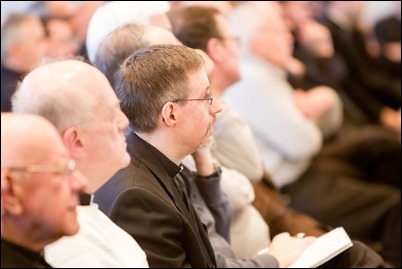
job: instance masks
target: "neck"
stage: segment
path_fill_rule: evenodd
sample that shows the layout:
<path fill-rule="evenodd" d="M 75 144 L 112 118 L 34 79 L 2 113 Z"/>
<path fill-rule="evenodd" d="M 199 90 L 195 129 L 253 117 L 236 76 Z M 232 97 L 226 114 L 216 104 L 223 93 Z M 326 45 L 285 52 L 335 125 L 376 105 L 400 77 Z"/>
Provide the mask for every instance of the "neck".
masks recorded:
<path fill-rule="evenodd" d="M 45 246 L 55 241 L 55 238 L 51 238 L 47 236 L 43 237 L 34 226 L 36 226 L 31 224 L 31 229 L 27 228 L 28 225 L 15 225 L 16 222 L 10 223 L 6 220 L 3 219 L 3 224 L 1 233 L 1 237 L 6 240 L 12 243 L 23 247 L 35 252 L 39 252 L 43 250 Z"/>
<path fill-rule="evenodd" d="M 228 87 L 232 85 L 233 83 L 228 81 L 228 77 L 223 74 L 221 73 L 223 72 L 214 72 L 210 77 L 210 84 L 212 91 L 213 94 L 216 98 L 221 99 L 221 98 L 224 93 L 228 88 Z"/>
<path fill-rule="evenodd" d="M 136 134 L 142 139 L 153 146 L 157 149 L 169 159 L 177 165 L 179 165 L 182 161 L 189 153 L 182 153 L 180 147 L 181 143 L 177 143 L 172 134 L 164 133 L 155 131 L 151 133 L 141 133 L 137 132 Z"/>

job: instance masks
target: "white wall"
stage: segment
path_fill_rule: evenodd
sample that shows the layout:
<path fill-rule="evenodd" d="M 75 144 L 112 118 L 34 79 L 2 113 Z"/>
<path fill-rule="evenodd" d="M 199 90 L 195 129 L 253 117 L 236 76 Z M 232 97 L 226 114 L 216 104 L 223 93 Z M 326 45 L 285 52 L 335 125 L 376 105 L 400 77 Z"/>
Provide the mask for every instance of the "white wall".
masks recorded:
<path fill-rule="evenodd" d="M 400 5 L 397 8 L 397 2 L 401 2 L 402 1 L 366 1 L 367 3 L 364 14 L 364 20 L 366 20 L 369 24 L 371 26 L 377 22 L 380 19 L 397 11 L 395 10 L 398 9 L 400 13 Z"/>

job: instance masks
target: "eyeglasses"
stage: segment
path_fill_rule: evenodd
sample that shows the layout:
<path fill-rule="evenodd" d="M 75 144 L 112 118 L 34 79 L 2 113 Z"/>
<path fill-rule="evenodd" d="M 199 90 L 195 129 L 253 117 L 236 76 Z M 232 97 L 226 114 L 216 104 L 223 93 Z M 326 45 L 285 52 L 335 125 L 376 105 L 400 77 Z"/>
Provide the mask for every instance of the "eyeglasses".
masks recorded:
<path fill-rule="evenodd" d="M 48 173 L 62 175 L 70 175 L 75 171 L 76 167 L 76 161 L 73 159 L 69 159 L 65 166 L 66 167 L 58 167 L 51 165 L 30 165 L 23 167 L 10 167 L 9 169 L 12 171 L 28 173 Z"/>
<path fill-rule="evenodd" d="M 242 46 L 241 45 L 241 38 L 237 36 L 225 36 L 227 37 L 222 37 L 218 39 L 225 40 L 229 40 L 233 41 L 236 45 L 238 47 Z"/>
<path fill-rule="evenodd" d="M 212 94 L 213 93 L 209 93 L 208 92 L 207 97 L 203 98 L 187 99 L 180 99 L 172 101 L 173 102 L 191 101 L 208 101 L 206 100 L 210 101 L 210 105 L 214 104 L 213 103 L 214 98 Z"/>

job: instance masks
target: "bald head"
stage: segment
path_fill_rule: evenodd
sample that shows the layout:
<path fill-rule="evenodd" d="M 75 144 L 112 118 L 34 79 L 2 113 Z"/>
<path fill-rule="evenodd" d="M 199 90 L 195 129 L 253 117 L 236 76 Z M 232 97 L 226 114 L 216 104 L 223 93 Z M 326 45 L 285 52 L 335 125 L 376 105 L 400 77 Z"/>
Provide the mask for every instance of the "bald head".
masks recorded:
<path fill-rule="evenodd" d="M 97 97 L 104 91 L 110 91 L 111 87 L 104 75 L 100 71 L 88 64 L 77 60 L 69 60 L 51 63 L 38 67 L 27 75 L 24 79 L 13 97 L 13 111 L 40 115 L 51 121 L 60 131 L 70 125 L 82 123 L 90 119 L 91 110 L 99 101 Z"/>
<path fill-rule="evenodd" d="M 5 178 L 4 171 L 3 169 L 9 167 L 20 167 L 33 162 L 38 159 L 46 157 L 50 151 L 54 147 L 55 150 L 65 154 L 65 150 L 55 127 L 49 122 L 43 118 L 38 116 L 25 114 L 1 113 L 1 166 L 2 170 L 1 179 L 2 179 L 1 183 L 2 191 L 8 191 L 10 184 Z M 2 215 L 3 213 L 3 204 L 2 206 Z"/>
<path fill-rule="evenodd" d="M 119 101 L 104 74 L 91 65 L 75 60 L 68 60 L 51 63 L 40 67 L 34 70 L 25 77 L 13 98 L 13 111 L 40 115 L 48 119 L 57 127 L 70 154 L 77 162 L 77 166 L 84 175 L 92 179 L 86 191 L 92 193 L 114 174 L 119 169 L 127 165 L 129 161 L 129 156 L 126 149 L 124 130 L 128 125 L 128 119 L 119 108 Z"/>
<path fill-rule="evenodd" d="M 11 166 L 22 166 L 45 158 L 52 150 L 64 155 L 68 154 L 57 131 L 53 125 L 48 121 L 40 116 L 25 114 L 3 113 L 1 115 L 1 168 Z"/>

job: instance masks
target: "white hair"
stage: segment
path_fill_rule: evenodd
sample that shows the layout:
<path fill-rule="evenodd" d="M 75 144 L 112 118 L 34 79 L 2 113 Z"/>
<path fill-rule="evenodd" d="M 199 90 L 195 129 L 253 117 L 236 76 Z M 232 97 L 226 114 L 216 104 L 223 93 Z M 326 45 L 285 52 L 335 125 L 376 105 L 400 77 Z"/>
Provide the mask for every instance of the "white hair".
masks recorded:
<path fill-rule="evenodd" d="M 170 4 L 166 1 L 115 1 L 106 4 L 98 8 L 91 18 L 88 27 L 86 42 L 86 46 L 89 59 L 93 64 L 95 58 L 96 52 L 104 38 L 111 32 L 119 27 L 129 23 L 144 24 L 150 24 L 150 18 L 154 15 L 166 13 L 170 8 Z"/>
<path fill-rule="evenodd" d="M 240 4 L 235 7 L 229 15 L 228 20 L 229 27 L 234 36 L 238 36 L 241 40 L 241 54 L 250 54 L 250 49 L 249 47 L 250 43 L 250 39 L 256 34 L 257 34 L 264 22 L 264 20 L 268 20 L 263 12 L 265 12 L 266 8 L 266 3 L 252 1 Z"/>

